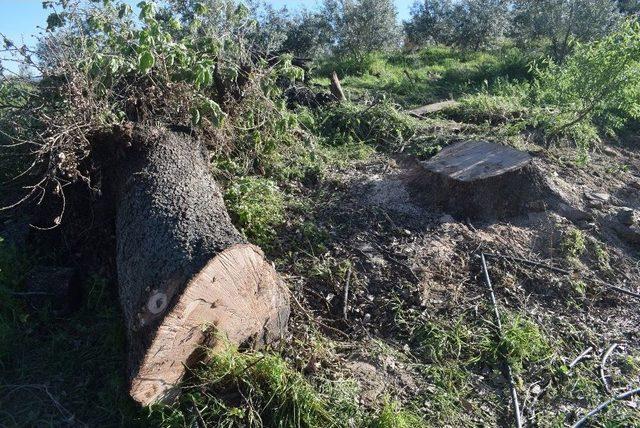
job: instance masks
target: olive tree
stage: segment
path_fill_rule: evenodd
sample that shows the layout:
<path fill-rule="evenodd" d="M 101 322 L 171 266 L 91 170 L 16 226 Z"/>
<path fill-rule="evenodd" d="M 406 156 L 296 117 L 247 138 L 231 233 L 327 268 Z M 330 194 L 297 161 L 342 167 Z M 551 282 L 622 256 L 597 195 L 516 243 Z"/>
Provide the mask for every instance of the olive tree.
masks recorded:
<path fill-rule="evenodd" d="M 622 13 L 629 15 L 636 15 L 640 14 L 640 0 L 618 0 L 617 3 L 619 8 Z"/>
<path fill-rule="evenodd" d="M 286 37 L 282 45 L 282 49 L 293 53 L 298 56 L 309 57 L 313 58 L 326 53 L 331 49 L 333 37 L 332 32 L 332 28 L 328 20 L 320 13 L 303 10 L 298 15 L 294 16 L 287 31 Z"/>
<path fill-rule="evenodd" d="M 567 55 L 571 50 L 572 41 L 591 41 L 602 37 L 610 33 L 620 19 L 621 15 L 615 2 L 611 0 L 515 0 L 514 5 L 514 36 L 521 44 L 525 45 L 533 41 L 545 41 L 549 43 L 552 55 L 556 61 L 563 62 Z"/>
<path fill-rule="evenodd" d="M 451 0 L 426 0 L 415 2 L 411 9 L 411 19 L 403 24 L 408 43 L 415 45 L 420 45 L 426 43 L 433 43 L 448 44 L 452 41 L 453 31 L 453 18 L 452 20 L 453 4 Z"/>
<path fill-rule="evenodd" d="M 505 0 L 464 0 L 455 2 L 450 0 L 425 0 L 415 3 L 412 9 L 412 17 L 405 25 L 405 29 L 409 42 L 417 44 L 431 42 L 455 45 L 466 49 L 470 48 L 475 50 L 493 45 L 506 33 L 510 23 L 510 13 L 509 2 Z"/>
<path fill-rule="evenodd" d="M 325 18 L 333 36 L 331 43 L 337 53 L 358 58 L 375 51 L 392 49 L 399 46 L 401 35 L 397 20 L 397 10 L 392 0 L 325 0 L 322 9 L 322 13 Z"/>

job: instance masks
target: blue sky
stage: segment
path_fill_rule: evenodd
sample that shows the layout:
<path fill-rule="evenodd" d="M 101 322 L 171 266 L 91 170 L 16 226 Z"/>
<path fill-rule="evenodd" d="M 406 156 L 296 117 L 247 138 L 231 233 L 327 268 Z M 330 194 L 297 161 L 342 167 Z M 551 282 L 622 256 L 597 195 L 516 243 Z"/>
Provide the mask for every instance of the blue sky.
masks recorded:
<path fill-rule="evenodd" d="M 43 27 L 46 25 L 47 11 L 43 9 L 41 0 L 0 0 L 0 32 L 18 43 L 24 40 L 28 45 L 33 40 L 31 36 L 38 33 L 38 26 Z M 313 8 L 317 4 L 317 0 L 273 0 L 269 2 L 276 7 L 286 6 L 291 10 L 295 10 L 301 7 Z M 414 0 L 395 0 L 399 13 L 399 19 L 406 19 L 409 15 L 409 9 Z M 129 3 L 135 4 L 139 1 L 130 0 Z"/>

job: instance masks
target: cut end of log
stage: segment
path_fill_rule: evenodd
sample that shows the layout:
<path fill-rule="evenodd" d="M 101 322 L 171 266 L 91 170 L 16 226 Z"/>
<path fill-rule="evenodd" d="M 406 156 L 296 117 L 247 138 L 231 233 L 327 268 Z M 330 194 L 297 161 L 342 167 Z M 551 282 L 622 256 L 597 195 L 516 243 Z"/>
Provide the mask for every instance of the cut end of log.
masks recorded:
<path fill-rule="evenodd" d="M 470 141 L 451 145 L 429 160 L 417 164 L 410 178 L 411 187 L 415 197 L 430 208 L 444 211 L 455 217 L 463 219 L 478 219 L 503 218 L 523 213 L 548 200 L 551 194 L 542 176 L 533 163 L 530 154 L 503 145 L 482 141 Z"/>
<path fill-rule="evenodd" d="M 204 341 L 213 338 L 212 346 L 231 344 L 242 346 L 259 346 L 273 342 L 284 334 L 289 314 L 289 299 L 285 285 L 271 264 L 267 261 L 259 248 L 249 244 L 237 244 L 216 255 L 187 285 L 175 304 L 163 319 L 143 358 L 131 383 L 130 395 L 140 404 L 147 405 L 172 399 L 175 395 L 175 389 L 185 373 L 187 367 L 196 361 Z M 160 296 L 152 296 L 149 304 L 154 308 L 167 304 Z"/>

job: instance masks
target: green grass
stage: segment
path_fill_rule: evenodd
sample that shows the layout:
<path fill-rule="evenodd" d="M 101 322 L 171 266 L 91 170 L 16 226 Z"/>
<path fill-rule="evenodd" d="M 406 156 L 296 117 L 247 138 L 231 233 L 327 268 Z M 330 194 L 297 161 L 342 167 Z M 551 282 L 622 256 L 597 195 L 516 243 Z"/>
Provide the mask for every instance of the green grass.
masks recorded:
<path fill-rule="evenodd" d="M 366 93 L 377 94 L 385 94 L 394 101 L 406 107 L 416 106 L 477 91 L 485 81 L 490 85 L 499 78 L 523 81 L 531 78 L 529 63 L 534 59 L 513 48 L 505 48 L 492 52 L 461 52 L 451 48 L 440 46 L 425 47 L 416 53 L 401 52 L 388 54 L 377 54 L 368 57 L 359 65 L 342 66 L 344 59 L 337 62 L 326 61 L 314 75 L 326 78 L 333 64 L 350 96 L 357 97 Z"/>
<path fill-rule="evenodd" d="M 69 316 L 57 315 L 46 305 L 33 309 L 22 295 L 25 275 L 32 266 L 41 260 L 31 251 L 15 248 L 0 242 L 0 426 L 57 426 L 67 423 L 82 423 L 95 426 L 137 425 L 141 415 L 128 397 L 125 381 L 125 343 L 124 330 L 112 284 L 98 277 L 90 277 L 85 283 L 85 295 L 80 310 Z"/>
<path fill-rule="evenodd" d="M 358 389 L 353 383 L 316 379 L 313 383 L 291 367 L 282 357 L 274 353 L 256 352 L 241 353 L 229 346 L 228 349 L 209 354 L 209 361 L 193 370 L 191 378 L 183 387 L 183 393 L 176 405 L 156 405 L 150 409 L 149 420 L 150 426 L 171 427 L 181 427 L 202 424 L 219 427 L 333 427 L 366 426 L 378 428 L 399 428 L 421 426 L 421 419 L 395 402 L 384 404 L 379 412 L 371 413 L 358 405 L 356 399 Z"/>
<path fill-rule="evenodd" d="M 230 186 L 225 193 L 225 202 L 230 214 L 243 233 L 252 241 L 261 246 L 272 246 L 276 235 L 276 229 L 284 220 L 284 199 L 282 193 L 275 182 L 266 178 L 246 176 L 233 180 Z"/>

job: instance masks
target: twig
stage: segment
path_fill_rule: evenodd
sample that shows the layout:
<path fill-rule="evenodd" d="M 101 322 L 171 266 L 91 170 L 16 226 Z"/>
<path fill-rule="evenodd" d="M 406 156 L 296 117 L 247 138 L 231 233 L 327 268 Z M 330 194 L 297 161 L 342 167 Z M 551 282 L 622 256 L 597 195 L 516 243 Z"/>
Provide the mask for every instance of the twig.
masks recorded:
<path fill-rule="evenodd" d="M 589 357 L 591 352 L 592 352 L 594 347 L 590 346 L 572 361 L 569 365 L 569 369 L 571 369 L 576 366 L 579 362 Z"/>
<path fill-rule="evenodd" d="M 349 290 L 350 280 L 352 272 L 351 266 L 350 265 L 347 273 L 346 280 L 344 288 L 343 311 L 343 316 L 344 320 L 347 320 L 348 316 L 348 304 Z"/>
<path fill-rule="evenodd" d="M 407 264 L 395 258 L 393 253 L 376 244 L 374 244 L 379 250 L 386 254 L 388 259 L 393 262 L 397 264 L 406 268 L 417 282 L 420 282 L 420 278 L 416 275 L 412 268 Z"/>
<path fill-rule="evenodd" d="M 195 401 L 195 399 L 193 399 L 193 409 L 195 410 L 198 422 L 198 424 L 199 428 L 208 428 L 208 427 Z"/>
<path fill-rule="evenodd" d="M 611 392 L 611 390 L 606 377 L 605 372 L 606 365 L 607 361 L 611 355 L 618 345 L 619 344 L 615 343 L 608 348 L 603 357 L 600 366 L 600 375 L 606 392 Z"/>
<path fill-rule="evenodd" d="M 503 259 L 521 263 L 531 266 L 545 269 L 559 273 L 567 275 L 571 275 L 572 273 L 571 271 L 560 268 L 555 267 L 550 265 L 535 261 L 527 259 L 516 257 L 499 254 L 485 253 L 486 257 Z"/>
<path fill-rule="evenodd" d="M 606 288 L 610 288 L 611 289 L 638 299 L 640 299 L 640 293 L 637 293 L 623 288 L 618 286 L 613 285 L 603 281 L 596 278 L 591 278 L 590 280 L 595 282 Z"/>
<path fill-rule="evenodd" d="M 351 339 L 348 334 L 340 330 L 325 324 L 317 319 L 310 315 L 308 310 L 304 308 L 294 294 L 291 292 L 289 293 L 293 300 L 302 312 L 310 321 L 315 323 L 325 328 L 341 335 L 347 339 Z"/>
<path fill-rule="evenodd" d="M 640 387 L 635 389 L 631 390 L 614 397 L 599 405 L 594 409 L 573 425 L 572 428 L 579 428 L 591 417 L 597 414 L 608 407 L 611 404 L 616 401 L 624 400 L 635 395 L 640 394 Z"/>
<path fill-rule="evenodd" d="M 508 260 L 525 264 L 531 266 L 545 269 L 566 275 L 573 275 L 574 272 L 565 269 L 559 268 L 535 261 L 521 258 L 498 254 L 485 253 L 485 257 L 498 258 Z M 586 278 L 586 279 L 597 283 L 606 288 L 614 290 L 632 297 L 640 299 L 640 294 L 603 281 L 596 278 Z"/>
<path fill-rule="evenodd" d="M 502 341 L 503 338 L 503 333 L 501 320 L 496 298 L 489 274 L 486 261 L 485 254 L 481 253 L 482 268 L 486 282 L 490 292 L 491 300 L 493 307 L 499 336 Z M 522 424 L 519 400 L 518 399 L 513 373 L 511 367 L 505 357 L 505 363 L 507 370 L 516 419 L 516 428 L 522 428 Z"/>

